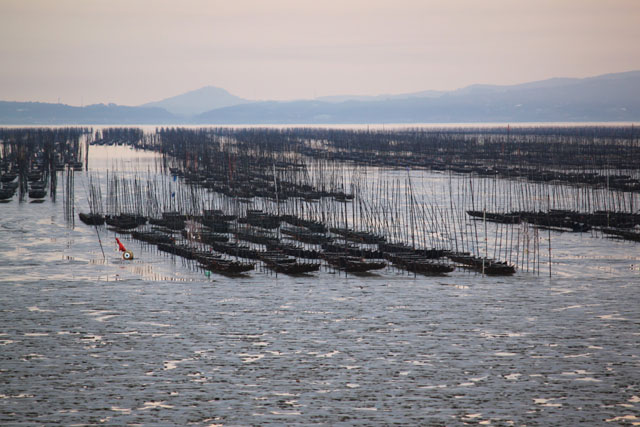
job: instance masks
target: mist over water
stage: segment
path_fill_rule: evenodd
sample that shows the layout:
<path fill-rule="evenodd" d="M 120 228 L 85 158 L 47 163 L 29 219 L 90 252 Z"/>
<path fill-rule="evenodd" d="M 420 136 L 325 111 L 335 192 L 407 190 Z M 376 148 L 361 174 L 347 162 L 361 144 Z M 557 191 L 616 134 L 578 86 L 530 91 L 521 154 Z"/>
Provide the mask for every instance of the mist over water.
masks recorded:
<path fill-rule="evenodd" d="M 525 425 L 612 425 L 640 423 L 639 357 L 640 253 L 638 243 L 608 239 L 594 233 L 552 233 L 552 276 L 545 270 L 546 232 L 541 237 L 542 262 L 538 272 L 519 270 L 513 277 L 490 277 L 461 270 L 439 277 L 408 274 L 392 267 L 367 276 L 346 275 L 325 268 L 310 277 L 279 276 L 260 269 L 236 279 L 206 273 L 192 264 L 125 237 L 121 240 L 136 254 L 133 262 L 121 259 L 112 232 L 66 221 L 62 199 L 64 179 L 58 179 L 58 198 L 40 204 L 12 202 L 0 205 L 0 304 L 0 423 L 5 424 L 173 424 L 177 425 L 318 424 Z M 90 147 L 88 172 L 75 172 L 75 214 L 86 209 L 90 174 L 106 182 L 106 173 L 136 169 L 142 174 L 155 174 L 155 155 L 122 147 Z M 428 171 L 411 171 L 415 190 L 425 189 L 427 199 L 449 176 Z"/>

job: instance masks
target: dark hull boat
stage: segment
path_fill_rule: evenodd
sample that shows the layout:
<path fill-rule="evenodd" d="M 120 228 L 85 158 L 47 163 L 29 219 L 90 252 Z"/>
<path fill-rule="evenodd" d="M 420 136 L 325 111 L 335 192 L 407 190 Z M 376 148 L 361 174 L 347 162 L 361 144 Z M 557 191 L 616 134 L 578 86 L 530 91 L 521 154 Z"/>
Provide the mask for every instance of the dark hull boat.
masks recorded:
<path fill-rule="evenodd" d="M 42 199 L 46 197 L 47 191 L 43 189 L 31 189 L 28 194 L 29 194 L 29 197 L 35 199 Z"/>
<path fill-rule="evenodd" d="M 293 215 L 282 215 L 281 219 L 289 224 L 300 227 L 304 227 L 313 232 L 318 233 L 326 233 L 327 229 L 325 225 L 319 222 L 315 221 L 305 220 Z"/>
<path fill-rule="evenodd" d="M 215 222 L 226 222 L 235 220 L 238 217 L 235 215 L 224 214 L 222 210 L 204 210 L 204 218 L 211 220 Z"/>
<path fill-rule="evenodd" d="M 1 188 L 4 189 L 13 190 L 13 191 L 17 190 L 19 186 L 19 182 L 15 181 L 11 182 L 3 183 L 2 184 Z"/>
<path fill-rule="evenodd" d="M 17 175 L 18 174 L 11 173 L 7 173 L 0 176 L 0 182 L 4 183 L 8 183 L 13 181 L 16 179 Z"/>
<path fill-rule="evenodd" d="M 15 189 L 3 188 L 1 189 L 0 190 L 0 200 L 8 200 L 12 198 L 15 194 Z"/>
<path fill-rule="evenodd" d="M 79 218 L 84 224 L 89 225 L 102 225 L 105 223 L 105 219 L 103 215 L 98 214 L 84 213 L 79 213 Z"/>
<path fill-rule="evenodd" d="M 344 253 L 349 255 L 349 256 L 367 259 L 379 259 L 383 258 L 383 253 L 377 250 L 368 249 L 357 246 L 353 244 L 325 243 L 321 245 L 321 246 L 324 251 L 338 253 Z"/>
<path fill-rule="evenodd" d="M 188 245 L 184 244 L 178 244 L 171 242 L 173 243 L 161 243 L 157 244 L 157 248 L 161 251 L 179 256 L 186 259 L 192 260 L 196 259 L 197 251 L 196 249 Z"/>
<path fill-rule="evenodd" d="M 202 230 L 202 231 L 189 232 L 183 229 L 182 233 L 183 237 L 187 238 L 190 240 L 196 241 L 204 243 L 217 242 L 227 242 L 230 240 L 226 235 L 209 231 Z"/>
<path fill-rule="evenodd" d="M 590 225 L 584 222 L 575 220 L 578 219 L 568 211 L 552 211 L 548 212 L 516 212 L 522 219 L 522 220 L 540 227 L 552 228 L 557 231 L 587 232 L 591 229 Z"/>
<path fill-rule="evenodd" d="M 363 259 L 355 257 L 347 256 L 343 254 L 329 253 L 325 253 L 324 258 L 327 262 L 330 265 L 344 271 L 354 273 L 362 273 L 374 270 L 384 269 L 387 264 L 383 261 L 367 261 Z"/>
<path fill-rule="evenodd" d="M 470 210 L 466 212 L 469 216 L 480 219 L 486 219 L 486 221 L 509 224 L 519 224 L 521 221 L 521 217 L 516 214 L 506 214 L 494 213 L 479 211 Z"/>
<path fill-rule="evenodd" d="M 380 243 L 378 246 L 379 250 L 385 254 L 389 254 L 391 255 L 400 253 L 401 254 L 410 254 L 414 256 L 419 256 L 425 258 L 432 259 L 436 259 L 445 256 L 446 251 L 441 249 L 415 249 L 405 244 L 401 243 Z"/>
<path fill-rule="evenodd" d="M 216 233 L 225 233 L 229 232 L 230 228 L 229 223 L 224 221 L 219 220 L 214 218 L 204 217 L 199 217 L 195 218 L 195 220 L 208 228 L 212 231 Z"/>
<path fill-rule="evenodd" d="M 295 258 L 271 253 L 267 253 L 260 258 L 268 268 L 278 273 L 293 275 L 307 274 L 319 270 L 320 264 L 318 263 L 298 263 Z"/>
<path fill-rule="evenodd" d="M 450 265 L 425 259 L 425 258 L 411 254 L 387 254 L 385 258 L 392 262 L 396 266 L 410 272 L 431 275 L 437 275 L 449 273 L 453 271 L 454 267 Z"/>
<path fill-rule="evenodd" d="M 330 228 L 330 231 L 335 234 L 339 235 L 349 240 L 360 243 L 375 244 L 383 243 L 387 240 L 383 237 L 372 233 L 360 231 L 355 231 L 350 229 L 344 228 Z"/>
<path fill-rule="evenodd" d="M 174 240 L 170 235 L 157 231 L 139 232 L 141 231 L 133 231 L 131 234 L 132 238 L 148 243 L 157 245 L 160 244 L 172 244 Z"/>
<path fill-rule="evenodd" d="M 253 243 L 266 245 L 273 244 L 279 242 L 275 235 L 266 234 L 257 232 L 253 232 L 244 230 L 239 230 L 234 233 L 237 239 Z"/>
<path fill-rule="evenodd" d="M 105 221 L 107 225 L 121 229 L 127 230 L 135 228 L 141 225 L 146 224 L 147 220 L 146 218 L 142 216 L 125 214 L 118 215 L 110 216 L 105 216 Z"/>
<path fill-rule="evenodd" d="M 610 228 L 603 228 L 602 231 L 603 233 L 608 235 L 617 237 L 622 239 L 640 242 L 640 231 L 627 230 L 623 230 Z"/>
<path fill-rule="evenodd" d="M 275 215 L 268 214 L 258 210 L 248 210 L 246 217 L 237 219 L 239 223 L 247 224 L 262 228 L 269 229 L 277 229 L 280 225 L 280 218 Z"/>
<path fill-rule="evenodd" d="M 173 230 L 179 231 L 185 229 L 185 221 L 179 218 L 149 218 L 149 223 L 154 225 L 167 228 Z"/>
<path fill-rule="evenodd" d="M 259 259 L 259 251 L 250 248 L 249 246 L 235 243 L 215 242 L 208 242 L 215 251 L 233 256 L 251 259 Z"/>
<path fill-rule="evenodd" d="M 196 258 L 202 267 L 213 272 L 226 275 L 238 275 L 253 270 L 255 265 L 252 263 L 248 263 L 224 259 L 215 255 L 207 254 L 209 255 L 200 255 Z"/>
<path fill-rule="evenodd" d="M 296 246 L 292 244 L 285 243 L 280 241 L 276 243 L 266 245 L 268 250 L 276 250 L 281 252 L 281 253 L 299 258 L 312 259 L 321 259 L 321 252 L 313 249 L 308 249 Z"/>
<path fill-rule="evenodd" d="M 479 257 L 475 257 L 467 253 L 451 253 L 447 255 L 452 261 L 461 264 L 466 267 L 488 275 L 511 275 L 515 274 L 516 270 L 514 266 L 507 263 Z"/>
<path fill-rule="evenodd" d="M 320 244 L 325 243 L 331 241 L 331 239 L 323 234 L 312 232 L 302 228 L 286 228 L 284 227 L 280 230 L 282 234 L 287 236 L 292 239 L 299 241 L 303 243 L 314 244 Z"/>
<path fill-rule="evenodd" d="M 185 223 L 186 217 L 176 212 L 163 212 L 161 218 L 149 218 L 149 223 L 159 226 L 178 231 L 185 229 Z"/>

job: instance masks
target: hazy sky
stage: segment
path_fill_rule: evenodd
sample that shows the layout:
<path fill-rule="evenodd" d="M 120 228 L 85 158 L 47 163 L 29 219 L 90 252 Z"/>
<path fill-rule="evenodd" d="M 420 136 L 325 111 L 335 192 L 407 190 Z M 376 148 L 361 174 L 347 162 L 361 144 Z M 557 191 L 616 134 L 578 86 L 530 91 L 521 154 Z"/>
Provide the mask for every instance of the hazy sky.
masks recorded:
<path fill-rule="evenodd" d="M 555 77 L 580 77 L 640 69 L 640 0 L 484 0 L 480 1 L 342 0 L 165 1 L 159 0 L 0 0 L 0 100 L 61 102 L 73 105 L 107 102 L 131 105 L 157 100 L 208 85 L 222 87 L 239 96 L 252 99 L 294 99 L 328 95 L 401 93 L 432 89 L 449 90 L 475 83 L 510 84 Z"/>

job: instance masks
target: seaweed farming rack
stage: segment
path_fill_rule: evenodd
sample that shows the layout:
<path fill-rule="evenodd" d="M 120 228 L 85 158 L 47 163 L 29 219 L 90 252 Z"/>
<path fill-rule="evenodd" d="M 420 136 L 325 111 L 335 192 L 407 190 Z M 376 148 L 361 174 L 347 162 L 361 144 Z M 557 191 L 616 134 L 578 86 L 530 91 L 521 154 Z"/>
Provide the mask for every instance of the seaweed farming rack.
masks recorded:
<path fill-rule="evenodd" d="M 88 145 L 125 145 L 158 153 L 157 171 L 110 171 L 105 178 L 88 171 L 87 208 L 79 218 L 88 225 L 105 226 L 117 233 L 154 245 L 158 250 L 192 260 L 207 270 L 239 275 L 259 266 L 277 273 L 312 274 L 323 267 L 354 273 L 393 268 L 415 274 L 446 274 L 460 267 L 485 274 L 510 275 L 519 270 L 540 274 L 542 254 L 551 273 L 551 232 L 589 233 L 631 240 L 638 240 L 640 192 L 639 143 L 635 127 L 554 127 L 413 129 L 376 131 L 334 129 L 162 128 L 146 134 L 135 128 L 108 128 L 94 134 L 83 129 L 65 145 L 78 148 L 81 134 Z M 22 168 L 17 164 L 18 142 L 27 131 L 3 134 L 3 181 Z M 65 158 L 58 147 L 49 158 Z M 76 163 L 81 153 L 76 149 L 70 159 Z"/>

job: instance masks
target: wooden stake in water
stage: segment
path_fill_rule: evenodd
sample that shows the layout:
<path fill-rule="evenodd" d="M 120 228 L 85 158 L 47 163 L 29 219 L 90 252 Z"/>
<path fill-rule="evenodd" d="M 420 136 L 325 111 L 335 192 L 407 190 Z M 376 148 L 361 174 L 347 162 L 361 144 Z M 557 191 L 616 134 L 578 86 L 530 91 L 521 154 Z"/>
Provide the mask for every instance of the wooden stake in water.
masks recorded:
<path fill-rule="evenodd" d="M 553 276 L 552 275 L 552 268 L 551 261 L 552 263 L 551 254 L 551 227 L 548 227 L 548 257 L 549 273 L 549 277 Z M 548 205 L 550 204 L 549 195 L 548 196 Z M 550 211 L 550 207 L 549 205 L 549 209 Z"/>

